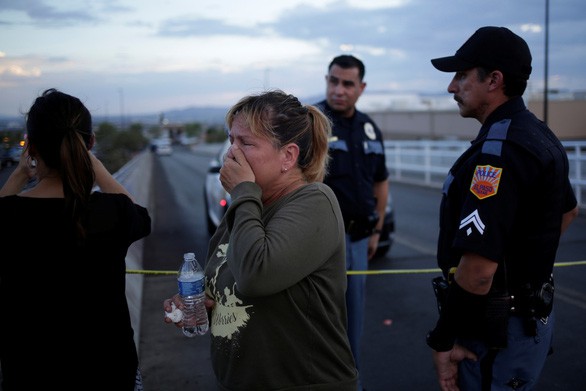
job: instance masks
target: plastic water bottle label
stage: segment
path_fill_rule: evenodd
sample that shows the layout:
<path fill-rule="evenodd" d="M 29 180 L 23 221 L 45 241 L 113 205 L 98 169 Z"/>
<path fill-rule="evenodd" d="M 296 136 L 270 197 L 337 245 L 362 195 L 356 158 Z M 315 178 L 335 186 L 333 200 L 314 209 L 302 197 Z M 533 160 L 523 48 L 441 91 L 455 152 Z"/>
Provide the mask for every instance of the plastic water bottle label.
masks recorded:
<path fill-rule="evenodd" d="M 179 294 L 182 296 L 194 296 L 204 292 L 205 288 L 204 283 L 205 280 L 203 274 L 199 274 L 189 278 L 180 278 L 178 286 L 179 290 Z"/>

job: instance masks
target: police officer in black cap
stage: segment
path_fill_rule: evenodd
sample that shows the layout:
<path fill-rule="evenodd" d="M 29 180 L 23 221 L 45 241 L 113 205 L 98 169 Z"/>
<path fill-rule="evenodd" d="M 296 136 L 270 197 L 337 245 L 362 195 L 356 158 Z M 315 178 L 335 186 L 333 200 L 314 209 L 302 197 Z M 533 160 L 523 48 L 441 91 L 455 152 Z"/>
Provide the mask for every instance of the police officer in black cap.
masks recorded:
<path fill-rule="evenodd" d="M 522 98 L 531 72 L 531 54 L 526 41 L 506 28 L 489 26 L 478 29 L 458 50 L 455 55 L 431 60 L 434 67 L 443 72 L 456 72 L 447 89 L 458 103 L 461 117 L 476 118 L 482 125 L 477 136 L 451 169 L 443 186 L 437 259 L 444 276 L 433 280 L 441 316 L 427 337 L 427 343 L 433 350 L 433 358 L 441 390 L 530 390 L 535 387 L 551 347 L 554 320 L 553 303 L 553 264 L 561 235 L 578 213 L 577 202 L 568 178 L 568 161 L 564 148 L 549 127 L 528 111 Z"/>

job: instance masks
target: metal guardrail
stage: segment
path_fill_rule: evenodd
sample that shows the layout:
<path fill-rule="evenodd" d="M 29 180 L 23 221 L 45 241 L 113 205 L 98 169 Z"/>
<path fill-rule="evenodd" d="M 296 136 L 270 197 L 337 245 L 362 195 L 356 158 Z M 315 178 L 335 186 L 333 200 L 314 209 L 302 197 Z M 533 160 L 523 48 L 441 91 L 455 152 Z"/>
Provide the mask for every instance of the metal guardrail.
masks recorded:
<path fill-rule="evenodd" d="M 385 145 L 386 159 L 391 181 L 401 182 L 441 188 L 448 171 L 459 156 L 470 146 L 470 142 L 453 140 L 448 141 L 414 140 L 386 140 Z M 581 210 L 586 208 L 586 141 L 563 141 L 562 143 L 566 149 L 570 165 L 569 175 Z"/>

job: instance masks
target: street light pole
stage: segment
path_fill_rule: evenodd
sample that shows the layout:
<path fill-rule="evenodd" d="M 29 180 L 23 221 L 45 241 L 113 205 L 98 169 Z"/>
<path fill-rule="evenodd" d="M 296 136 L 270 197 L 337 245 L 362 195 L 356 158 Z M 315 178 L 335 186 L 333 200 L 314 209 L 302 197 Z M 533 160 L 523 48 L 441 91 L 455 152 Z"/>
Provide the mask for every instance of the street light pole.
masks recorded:
<path fill-rule="evenodd" d="M 545 0 L 545 50 L 544 81 L 544 96 L 543 100 L 544 104 L 543 111 L 543 120 L 546 125 L 548 124 L 548 62 L 549 40 L 549 0 Z"/>
<path fill-rule="evenodd" d="M 121 88 L 119 88 L 120 102 L 120 130 L 123 130 L 124 128 L 124 104 L 123 89 Z"/>

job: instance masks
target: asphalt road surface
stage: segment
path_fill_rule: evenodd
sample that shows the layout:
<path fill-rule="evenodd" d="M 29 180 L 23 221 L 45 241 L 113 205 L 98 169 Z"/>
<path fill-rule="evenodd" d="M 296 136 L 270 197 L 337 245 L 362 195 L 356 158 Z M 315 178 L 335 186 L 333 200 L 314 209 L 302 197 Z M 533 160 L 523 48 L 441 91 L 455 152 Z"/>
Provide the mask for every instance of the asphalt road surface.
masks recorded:
<path fill-rule="evenodd" d="M 371 261 L 367 284 L 367 296 L 362 376 L 367 391 L 412 390 L 438 390 L 430 352 L 424 341 L 426 332 L 435 324 L 437 309 L 429 280 L 439 273 L 428 271 L 436 268 L 435 257 L 440 190 L 395 183 L 391 185 L 396 212 L 397 226 L 395 241 L 386 257 Z M 156 157 L 153 166 L 154 230 L 145 243 L 145 270 L 177 270 L 184 252 L 193 251 L 199 260 L 204 261 L 208 241 L 203 206 L 203 181 L 209 156 L 196 148 L 194 152 L 175 149 L 173 155 Z M 162 301 L 176 292 L 175 276 L 146 275 L 143 296 L 143 313 L 141 322 L 140 355 L 146 391 L 158 390 L 215 390 L 209 355 L 209 335 L 190 339 L 183 336 L 180 330 L 163 322 Z M 586 265 L 556 267 L 556 302 L 557 320 L 555 353 L 549 358 L 537 391 L 586 391 L 586 372 L 583 367 L 586 344 L 584 333 L 586 322 Z M 586 218 L 583 214 L 563 237 L 557 261 L 580 261 L 586 259 Z M 254 360 L 254 351 L 248 357 Z"/>
<path fill-rule="evenodd" d="M 425 345 L 424 336 L 437 317 L 430 279 L 438 273 L 428 271 L 436 268 L 434 256 L 438 229 L 439 190 L 395 183 L 391 186 L 396 212 L 397 230 L 392 248 L 386 257 L 371 261 L 368 280 L 362 375 L 367 391 L 417 391 L 438 390 L 429 348 Z M 203 182 L 211 152 L 196 147 L 195 151 L 178 148 L 169 156 L 155 156 L 153 165 L 152 202 L 148 207 L 153 218 L 153 232 L 145 239 L 144 269 L 148 271 L 177 271 L 184 252 L 193 252 L 202 264 L 206 255 L 208 237 L 203 202 Z M 144 283 L 139 352 L 146 391 L 207 391 L 216 389 L 209 356 L 209 334 L 191 339 L 183 336 L 180 330 L 163 322 L 162 301 L 177 291 L 175 276 L 163 274 L 145 274 Z M 581 215 L 563 236 L 556 261 L 566 263 L 556 267 L 556 293 L 555 306 L 557 314 L 554 354 L 548 358 L 541 380 L 535 391 L 586 391 L 586 371 L 584 367 L 586 348 L 586 266 L 572 263 L 586 260 L 586 211 Z M 11 169 L 0 170 L 0 185 L 4 183 Z M 254 360 L 254 351 L 248 357 Z"/>

